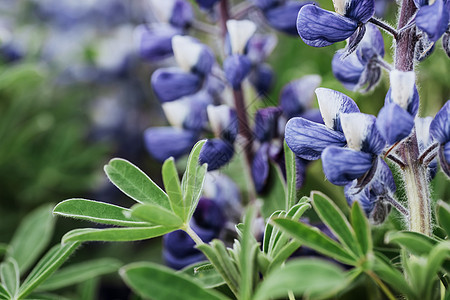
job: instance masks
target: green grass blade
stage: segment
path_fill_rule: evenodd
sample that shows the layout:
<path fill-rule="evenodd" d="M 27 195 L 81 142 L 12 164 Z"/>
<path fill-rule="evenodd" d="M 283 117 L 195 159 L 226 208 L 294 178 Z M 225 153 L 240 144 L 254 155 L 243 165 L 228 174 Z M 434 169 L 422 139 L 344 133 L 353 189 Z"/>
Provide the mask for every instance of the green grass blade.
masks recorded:
<path fill-rule="evenodd" d="M 154 226 L 152 227 L 128 228 L 115 228 L 101 229 L 87 228 L 77 229 L 70 231 L 63 236 L 62 241 L 64 243 L 79 241 L 79 242 L 92 241 L 134 241 L 148 239 L 160 236 L 170 232 L 179 229 L 177 228 L 170 228 L 162 226 Z"/>
<path fill-rule="evenodd" d="M 83 199 L 69 199 L 57 204 L 54 209 L 53 213 L 60 216 L 69 217 L 104 224 L 120 226 L 139 227 L 149 226 L 152 224 L 131 218 L 125 216 L 131 214 L 130 210 L 122 207 L 102 202 Z"/>
<path fill-rule="evenodd" d="M 121 269 L 120 274 L 127 285 L 141 297 L 148 298 L 155 300 L 180 299 L 187 300 L 223 300 L 228 298 L 212 290 L 208 290 L 204 288 L 198 283 L 188 277 L 162 266 L 149 263 L 136 263 L 125 266 Z"/>
<path fill-rule="evenodd" d="M 287 298 L 288 291 L 292 291 L 296 295 L 301 295 L 320 294 L 322 297 L 326 295 L 331 296 L 344 287 L 347 283 L 345 273 L 336 265 L 324 260 L 314 259 L 298 259 L 287 262 L 284 267 L 280 267 L 272 272 L 267 276 L 259 287 L 253 299 L 256 300 L 276 299 L 285 297 Z"/>
<path fill-rule="evenodd" d="M 311 227 L 299 222 L 287 219 L 274 219 L 273 222 L 283 231 L 289 234 L 294 238 L 298 240 L 303 244 L 325 255 L 335 259 L 343 263 L 351 265 L 355 265 L 356 259 L 350 254 L 339 244 L 321 232 L 319 229 Z"/>
<path fill-rule="evenodd" d="M 36 289 L 39 291 L 50 291 L 58 289 L 83 282 L 84 281 L 109 273 L 116 272 L 120 268 L 121 264 L 118 260 L 114 259 L 106 258 L 101 259 L 93 260 L 86 262 L 81 263 L 67 267 L 57 271 L 49 278 L 42 284 Z"/>
<path fill-rule="evenodd" d="M 172 211 L 182 219 L 185 220 L 188 208 L 184 205 L 183 196 L 181 190 L 181 186 L 177 170 L 174 161 L 173 156 L 165 161 L 162 167 L 162 175 L 164 186 L 169 198 L 170 204 Z"/>
<path fill-rule="evenodd" d="M 357 244 L 355 234 L 347 219 L 334 202 L 329 199 L 328 197 L 321 193 L 316 191 L 312 191 L 311 196 L 313 206 L 320 218 L 334 234 L 338 239 L 339 241 L 356 255 L 360 254 L 359 248 Z"/>
<path fill-rule="evenodd" d="M 170 227 L 181 227 L 183 224 L 183 220 L 172 212 L 163 208 L 159 206 L 147 204 L 135 204 L 131 209 L 131 215 L 135 218 L 154 224 L 159 225 Z"/>
<path fill-rule="evenodd" d="M 19 294 L 19 298 L 23 298 L 34 290 L 38 286 L 44 281 L 60 267 L 75 250 L 79 245 L 79 243 L 70 243 L 63 245 L 57 245 L 47 252 L 47 253 L 38 263 L 33 269 L 25 280 L 20 289 Z"/>
<path fill-rule="evenodd" d="M 17 263 L 21 274 L 29 268 L 39 257 L 48 245 L 52 236 L 54 227 L 54 219 L 51 212 L 52 210 L 52 205 L 45 205 L 28 214 L 21 223 L 15 233 L 10 244 L 7 254 L 7 257 L 12 257 Z"/>
<path fill-rule="evenodd" d="M 143 172 L 137 167 L 131 163 L 125 160 L 116 158 L 111 160 L 104 168 L 104 170 L 111 182 L 119 188 L 123 192 L 131 198 L 138 202 L 158 205 L 170 210 L 169 200 L 167 194 L 159 187 Z"/>

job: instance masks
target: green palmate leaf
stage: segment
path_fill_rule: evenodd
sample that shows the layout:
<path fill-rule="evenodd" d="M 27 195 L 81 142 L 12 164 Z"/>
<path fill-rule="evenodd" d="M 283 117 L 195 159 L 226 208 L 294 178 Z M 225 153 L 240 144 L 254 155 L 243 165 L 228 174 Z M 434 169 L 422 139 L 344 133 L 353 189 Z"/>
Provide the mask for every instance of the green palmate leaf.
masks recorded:
<path fill-rule="evenodd" d="M 162 266 L 149 263 L 136 263 L 125 266 L 120 270 L 120 274 L 127 285 L 141 297 L 148 298 L 155 300 L 179 299 L 188 300 L 221 300 L 228 299 L 217 292 L 203 288 L 200 284 L 188 277 Z"/>
<path fill-rule="evenodd" d="M 175 227 L 180 228 L 183 224 L 183 220 L 172 212 L 163 208 L 159 206 L 147 204 L 135 204 L 131 209 L 131 216 L 149 222 L 153 224 L 165 226 L 170 227 Z"/>
<path fill-rule="evenodd" d="M 252 222 L 255 218 L 256 214 L 254 207 L 249 207 L 246 213 L 244 221 L 244 228 L 241 240 L 241 249 L 239 257 L 240 277 L 240 299 L 245 300 L 250 299 L 253 289 L 254 276 L 255 270 L 254 271 L 256 256 L 255 246 L 257 246 L 257 243 L 252 234 Z"/>
<path fill-rule="evenodd" d="M 199 155 L 202 148 L 206 140 L 203 140 L 196 143 L 193 148 L 189 156 L 185 172 L 182 179 L 181 187 L 183 195 L 183 199 L 185 207 L 189 209 L 189 212 L 186 219 L 184 221 L 190 220 L 193 214 L 199 200 L 202 191 L 206 173 L 207 169 L 207 164 L 199 165 Z"/>
<path fill-rule="evenodd" d="M 256 300 L 262 300 L 287 297 L 288 292 L 291 291 L 296 295 L 302 295 L 319 294 L 323 297 L 332 295 L 345 286 L 347 282 L 345 274 L 338 266 L 327 261 L 316 259 L 298 259 L 289 261 L 284 266 L 272 271 L 259 287 L 253 299 Z"/>
<path fill-rule="evenodd" d="M 422 234 L 416 232 L 406 231 L 400 231 L 396 232 L 391 232 L 386 235 L 386 243 L 395 243 L 403 247 L 407 250 L 416 255 L 426 255 L 432 250 L 433 246 L 437 242 L 431 238 Z"/>
<path fill-rule="evenodd" d="M 437 206 L 437 215 L 438 221 L 441 227 L 446 231 L 448 237 L 449 235 L 450 237 L 450 205 L 442 201 L 438 201 Z"/>
<path fill-rule="evenodd" d="M 122 207 L 106 203 L 83 199 L 70 199 L 59 203 L 54 207 L 53 213 L 57 215 L 80 219 L 103 224 L 107 224 L 119 226 L 126 226 L 137 227 L 150 226 L 150 224 L 133 218 L 125 217 L 131 214 L 130 210 Z"/>
<path fill-rule="evenodd" d="M 101 229 L 87 228 L 77 229 L 70 231 L 63 236 L 62 241 L 64 243 L 79 241 L 79 242 L 92 241 L 134 241 L 148 239 L 160 236 L 170 232 L 178 229 L 178 228 L 159 226 L 155 226 L 151 227 L 129 228 L 115 228 Z"/>
<path fill-rule="evenodd" d="M 286 194 L 286 210 L 288 210 L 297 203 L 297 195 L 296 180 L 297 182 L 296 173 L 296 166 L 295 155 L 292 151 L 288 146 L 286 142 L 284 142 L 284 150 L 286 170 L 287 193 Z"/>
<path fill-rule="evenodd" d="M 450 241 L 441 241 L 437 246 L 433 248 L 429 254 L 427 267 L 426 274 L 425 278 L 433 278 L 433 277 L 442 267 L 443 262 L 446 260 L 450 259 Z"/>
<path fill-rule="evenodd" d="M 172 157 L 165 161 L 162 167 L 162 175 L 165 189 L 168 195 L 170 202 L 171 207 L 173 211 L 177 215 L 185 221 L 186 213 L 187 209 L 183 201 L 183 196 L 181 190 L 181 186 L 176 167 Z"/>
<path fill-rule="evenodd" d="M 210 243 L 213 248 L 220 263 L 227 274 L 227 277 L 230 278 L 233 283 L 233 286 L 238 287 L 240 281 L 240 277 L 238 269 L 230 256 L 230 255 L 226 248 L 223 242 L 219 240 L 214 240 Z M 235 259 L 235 257 L 232 258 Z M 239 260 L 234 260 L 237 261 Z"/>
<path fill-rule="evenodd" d="M 70 243 L 63 245 L 57 245 L 47 252 L 47 253 L 38 263 L 33 269 L 25 280 L 21 287 L 19 291 L 19 298 L 23 298 L 35 289 L 39 285 L 44 281 L 60 267 L 75 250 L 80 244 L 76 242 L 74 243 Z"/>
<path fill-rule="evenodd" d="M 282 230 L 309 247 L 321 253 L 337 260 L 345 264 L 354 265 L 356 264 L 356 259 L 337 243 L 333 240 L 321 232 L 319 229 L 311 227 L 299 222 L 287 219 L 274 219 L 273 222 Z"/>
<path fill-rule="evenodd" d="M 52 209 L 51 205 L 46 205 L 37 209 L 27 216 L 21 223 L 19 227 L 16 231 L 10 244 L 7 257 L 12 257 L 17 263 L 21 274 L 28 269 L 37 259 L 45 249 L 50 241 L 52 234 L 53 234 L 54 222 L 51 211 Z"/>
<path fill-rule="evenodd" d="M 265 229 L 263 240 L 263 249 L 264 253 L 268 253 L 270 248 L 270 243 L 273 230 L 274 230 L 273 225 L 269 222 L 267 222 Z M 274 218 L 280 217 L 283 212 L 280 210 L 281 211 L 276 211 L 272 213 L 272 214 L 269 218 L 269 220 L 276 219 Z"/>
<path fill-rule="evenodd" d="M 17 263 L 14 259 L 10 258 L 4 262 L 0 264 L 0 278 L 3 285 L 6 289 L 10 295 L 14 297 L 17 293 L 19 288 L 20 281 L 19 274 L 19 268 Z"/>
<path fill-rule="evenodd" d="M 354 232 L 348 221 L 344 215 L 334 203 L 328 197 L 321 193 L 316 191 L 311 192 L 311 197 L 313 204 L 315 210 L 321 219 L 329 228 L 335 235 L 343 245 L 344 245 L 355 254 L 358 255 L 359 251 Z"/>
<path fill-rule="evenodd" d="M 179 272 L 185 274 L 198 281 L 203 287 L 208 288 L 214 288 L 219 286 L 225 284 L 225 282 L 221 275 L 218 272 L 214 266 L 206 261 L 201 262 L 193 264 L 186 267 Z"/>
<path fill-rule="evenodd" d="M 215 268 L 222 277 L 227 284 L 231 290 L 236 296 L 238 293 L 238 282 L 233 276 L 230 271 L 228 271 L 224 265 L 223 260 L 225 259 L 229 260 L 228 254 L 226 257 L 221 257 L 215 250 L 212 246 L 205 244 L 195 246 L 201 251 L 202 251 Z"/>
<path fill-rule="evenodd" d="M 273 268 L 277 267 L 283 263 L 301 246 L 301 242 L 297 240 L 292 240 L 285 245 L 277 252 L 276 253 L 274 257 L 270 263 L 268 269 L 270 272 Z"/>
<path fill-rule="evenodd" d="M 372 241 L 370 228 L 369 223 L 367 219 L 358 202 L 355 201 L 352 207 L 351 218 L 352 226 L 355 232 L 356 238 L 358 242 L 360 248 L 363 254 L 366 255 L 372 251 Z"/>
<path fill-rule="evenodd" d="M 62 288 L 68 286 L 76 284 L 98 276 L 110 273 L 115 272 L 120 268 L 121 264 L 118 260 L 114 259 L 102 258 L 104 259 L 99 259 L 81 263 L 64 268 L 56 272 L 42 284 L 36 290 L 43 291 L 50 291 Z"/>
<path fill-rule="evenodd" d="M 170 206 L 168 196 L 144 173 L 134 165 L 127 161 L 122 159 L 112 159 L 104 168 L 105 172 L 112 183 L 118 187 L 124 193 L 136 201 L 142 203 L 147 203 L 155 205 L 158 205 L 170 210 Z"/>

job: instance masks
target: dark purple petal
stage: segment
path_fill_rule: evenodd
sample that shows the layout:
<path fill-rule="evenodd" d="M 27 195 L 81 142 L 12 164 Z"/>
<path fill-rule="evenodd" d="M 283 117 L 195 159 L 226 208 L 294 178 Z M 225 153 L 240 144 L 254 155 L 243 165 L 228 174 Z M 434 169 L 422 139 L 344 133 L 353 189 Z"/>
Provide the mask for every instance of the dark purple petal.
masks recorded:
<path fill-rule="evenodd" d="M 171 18 L 170 19 L 170 23 L 175 26 L 181 28 L 185 28 L 189 26 L 194 16 L 191 4 L 187 1 L 181 0 L 176 0 L 173 7 L 172 12 Z"/>
<path fill-rule="evenodd" d="M 372 58 L 377 56 L 384 57 L 385 52 L 384 47 L 384 42 L 383 37 L 379 29 L 374 25 L 369 23 L 365 25 L 366 27 L 366 32 L 363 39 L 360 42 L 356 51 L 357 55 L 363 64 L 367 64 Z"/>
<path fill-rule="evenodd" d="M 411 132 L 413 128 L 414 124 L 414 118 L 407 112 L 395 103 L 388 103 L 381 109 L 377 117 L 376 126 L 381 135 L 386 141 L 388 145 L 392 145 L 408 136 Z"/>
<path fill-rule="evenodd" d="M 267 9 L 264 12 L 266 18 L 269 24 L 274 28 L 287 34 L 295 36 L 298 34 L 296 26 L 296 22 L 299 11 L 305 4 L 312 4 L 312 2 L 306 2 L 288 1 L 283 4 L 273 8 Z"/>
<path fill-rule="evenodd" d="M 315 91 L 317 96 L 320 109 L 325 125 L 331 129 L 342 132 L 340 117 L 340 113 L 347 113 L 360 112 L 360 111 L 357 105 L 351 98 L 340 92 L 325 88 L 319 88 Z"/>
<path fill-rule="evenodd" d="M 263 190 L 266 184 L 269 173 L 269 167 L 268 150 L 269 144 L 264 142 L 256 152 L 253 160 L 251 169 L 253 181 L 254 181 L 256 191 L 259 193 Z"/>
<path fill-rule="evenodd" d="M 318 75 L 308 75 L 298 79 L 290 82 L 284 86 L 280 94 L 280 105 L 283 111 L 283 114 L 289 119 L 293 117 L 298 117 L 307 110 L 311 108 L 315 89 L 320 85 L 321 81 L 321 77 Z"/>
<path fill-rule="evenodd" d="M 439 111 L 436 115 L 430 125 L 430 133 L 432 137 L 436 139 L 439 143 L 444 144 L 450 141 L 450 99 L 445 104 Z"/>
<path fill-rule="evenodd" d="M 357 21 L 361 23 L 367 23 L 370 18 L 374 15 L 375 11 L 375 5 L 374 0 L 350 0 L 346 5 L 345 12 L 345 16 L 349 18 Z"/>
<path fill-rule="evenodd" d="M 188 234 L 181 230 L 178 230 L 165 235 L 163 236 L 163 242 L 165 250 L 169 252 L 178 257 L 185 257 L 197 253 L 196 249 L 194 248 L 195 244 Z"/>
<path fill-rule="evenodd" d="M 349 205 L 352 206 L 354 202 L 358 202 L 365 213 L 367 217 L 369 217 L 375 206 L 376 197 L 370 194 L 370 189 L 367 187 L 362 190 L 358 188 L 354 188 L 355 183 L 357 182 L 353 182 L 346 185 L 344 189 L 345 196 Z"/>
<path fill-rule="evenodd" d="M 257 139 L 262 142 L 269 142 L 276 137 L 278 130 L 278 119 L 281 114 L 280 108 L 276 107 L 270 107 L 266 108 L 260 109 L 255 113 L 255 118 L 254 133 Z"/>
<path fill-rule="evenodd" d="M 258 94 L 263 95 L 268 93 L 272 86 L 274 76 L 272 68 L 267 64 L 258 64 L 252 71 L 249 76 L 249 80 L 256 90 Z"/>
<path fill-rule="evenodd" d="M 315 47 L 322 47 L 330 45 L 336 42 L 343 41 L 352 35 L 358 27 L 358 22 L 340 15 L 336 13 L 327 11 L 314 5 L 305 5 L 300 10 L 297 20 L 297 29 L 298 33 L 304 42 L 309 45 Z"/>
<path fill-rule="evenodd" d="M 199 201 L 198 205 L 193 215 L 194 226 L 193 227 L 194 231 L 201 236 L 200 231 L 206 229 L 215 232 L 217 235 L 223 227 L 226 221 L 226 220 L 221 207 L 217 201 L 202 197 Z"/>
<path fill-rule="evenodd" d="M 347 143 L 344 136 L 341 132 L 331 130 L 324 125 L 320 124 L 301 118 L 292 118 L 287 123 L 285 131 L 285 139 L 288 145 L 295 154 L 300 157 L 307 160 L 314 160 L 318 159 L 325 148 L 332 145 L 343 146 Z"/>
<path fill-rule="evenodd" d="M 186 96 L 196 93 L 200 89 L 202 85 L 202 79 L 198 75 L 191 73 L 184 72 L 180 69 L 176 68 L 162 68 L 164 69 L 159 69 L 154 72 L 151 77 L 151 84 L 154 91 L 157 96 L 161 102 L 166 102 L 175 100 L 180 98 Z"/>
<path fill-rule="evenodd" d="M 170 157 L 178 158 L 188 153 L 198 139 L 198 134 L 193 131 L 186 130 L 170 127 L 151 127 L 144 131 L 144 138 L 145 146 L 152 157 L 161 162 Z"/>
<path fill-rule="evenodd" d="M 435 0 L 432 5 L 427 5 L 420 7 L 415 18 L 417 27 L 426 33 L 430 41 L 436 42 L 442 35 L 446 30 L 448 26 L 449 18 L 449 13 L 445 4 L 444 0 Z"/>
<path fill-rule="evenodd" d="M 379 196 L 386 195 L 392 195 L 395 193 L 396 189 L 395 181 L 391 170 L 385 161 L 380 157 L 376 158 L 378 160 L 375 174 L 370 183 L 369 183 L 372 194 Z"/>
<path fill-rule="evenodd" d="M 330 182 L 336 185 L 345 185 L 354 180 L 362 176 L 371 169 L 373 162 L 373 155 L 364 152 L 352 150 L 353 149 L 330 146 L 323 151 L 321 156 L 323 169 L 325 175 Z"/>
<path fill-rule="evenodd" d="M 360 79 L 365 67 L 361 62 L 355 52 L 344 58 L 344 50 L 339 50 L 334 56 L 332 62 L 332 70 L 334 75 L 344 86 L 346 88 L 353 91 L 357 90 L 360 86 Z"/>
<path fill-rule="evenodd" d="M 218 169 L 226 164 L 230 161 L 234 154 L 234 149 L 233 145 L 228 142 L 218 138 L 214 138 L 216 139 L 211 139 L 206 142 L 201 150 L 199 157 L 199 163 L 201 164 L 208 163 L 208 171 L 210 171 Z"/>
<path fill-rule="evenodd" d="M 167 25 L 158 24 L 152 27 L 148 27 L 144 25 L 141 25 L 136 28 L 136 38 L 138 46 L 140 56 L 145 59 L 149 61 L 156 61 L 167 57 L 173 55 L 172 48 L 172 43 L 171 41 L 172 37 L 180 33 L 178 29 L 174 27 Z"/>
<path fill-rule="evenodd" d="M 205 260 L 205 256 L 200 252 L 198 250 L 193 254 L 189 256 L 183 257 L 178 257 L 170 252 L 166 250 L 163 250 L 163 257 L 166 265 L 176 270 L 180 270 L 192 264 L 200 262 Z M 185 233 L 187 235 L 184 231 L 181 232 Z M 173 233 L 168 233 L 171 234 Z"/>
<path fill-rule="evenodd" d="M 262 10 L 264 10 L 268 9 L 272 7 L 279 6 L 277 5 L 282 4 L 283 0 L 252 0 L 253 4 Z"/>
<path fill-rule="evenodd" d="M 221 0 L 196 0 L 197 4 L 202 8 L 208 10 L 212 9 L 214 5 L 220 1 Z"/>
<path fill-rule="evenodd" d="M 249 73 L 251 66 L 251 62 L 246 56 L 240 55 L 235 54 L 226 58 L 223 64 L 225 75 L 228 81 L 234 89 L 238 89 L 243 81 Z"/>
<path fill-rule="evenodd" d="M 312 109 L 308 110 L 304 113 L 300 115 L 300 117 L 313 122 L 321 124 L 324 124 L 323 121 L 320 111 L 321 110 L 315 109 Z"/>
<path fill-rule="evenodd" d="M 309 161 L 298 157 L 295 157 L 296 167 L 296 188 L 298 189 L 302 188 L 303 185 L 306 177 L 306 172 L 307 166 L 309 163 Z"/>

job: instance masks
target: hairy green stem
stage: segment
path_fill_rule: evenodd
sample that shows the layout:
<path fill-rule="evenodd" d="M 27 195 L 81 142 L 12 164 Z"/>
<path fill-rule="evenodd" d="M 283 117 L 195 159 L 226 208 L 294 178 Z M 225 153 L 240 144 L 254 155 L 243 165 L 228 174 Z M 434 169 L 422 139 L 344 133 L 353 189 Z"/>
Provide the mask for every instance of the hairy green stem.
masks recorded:
<path fill-rule="evenodd" d="M 188 225 L 189 226 L 185 226 L 187 227 L 183 229 L 194 241 L 196 245 L 200 245 L 204 244 L 203 240 L 198 236 L 192 228 Z"/>

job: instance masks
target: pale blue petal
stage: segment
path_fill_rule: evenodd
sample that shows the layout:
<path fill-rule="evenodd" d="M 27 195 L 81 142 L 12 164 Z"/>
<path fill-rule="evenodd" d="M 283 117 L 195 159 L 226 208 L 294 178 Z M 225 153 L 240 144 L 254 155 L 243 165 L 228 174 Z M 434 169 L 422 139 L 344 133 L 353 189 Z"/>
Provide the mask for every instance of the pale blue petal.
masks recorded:
<path fill-rule="evenodd" d="M 449 13 L 445 4 L 444 0 L 435 0 L 432 5 L 426 5 L 421 7 L 418 11 L 416 17 L 416 23 L 417 27 L 426 33 L 430 41 L 435 42 L 439 39 L 446 30 L 448 26 L 449 18 Z"/>
<path fill-rule="evenodd" d="M 184 72 L 183 70 L 176 68 L 164 68 L 156 70 L 152 75 L 151 78 L 151 84 L 154 91 L 156 95 L 161 102 L 166 102 L 176 100 L 182 97 L 190 95 L 195 93 L 201 88 L 202 84 L 202 79 L 198 75 L 191 73 Z"/>
<path fill-rule="evenodd" d="M 345 16 L 349 18 L 357 21 L 363 23 L 367 23 L 370 18 L 374 15 L 375 11 L 375 5 L 374 0 L 350 0 L 346 8 Z"/>
<path fill-rule="evenodd" d="M 395 103 L 388 103 L 381 109 L 377 117 L 376 126 L 381 135 L 386 141 L 388 145 L 392 145 L 401 140 L 407 137 L 411 132 L 413 128 L 414 124 L 414 118 L 407 112 Z"/>
<path fill-rule="evenodd" d="M 430 133 L 432 137 L 436 139 L 439 143 L 443 144 L 450 141 L 450 100 L 448 100 L 442 108 L 438 112 L 433 120 L 430 125 Z"/>
<path fill-rule="evenodd" d="M 307 2 L 287 1 L 287 2 L 274 8 L 272 8 L 265 10 L 264 14 L 269 24 L 274 28 L 287 34 L 295 36 L 298 34 L 296 26 L 296 22 L 299 11 L 305 4 L 312 4 L 312 2 Z"/>
<path fill-rule="evenodd" d="M 247 57 L 243 55 L 239 55 L 235 54 L 226 58 L 223 64 L 225 75 L 228 81 L 234 89 L 238 89 L 243 81 L 249 73 L 251 66 L 251 62 Z"/>
<path fill-rule="evenodd" d="M 332 145 L 343 146 L 347 143 L 344 136 L 341 132 L 331 130 L 324 125 L 320 124 L 301 118 L 292 118 L 287 123 L 285 131 L 285 139 L 287 144 L 296 155 L 307 160 L 314 160 L 318 159 L 325 148 Z"/>
<path fill-rule="evenodd" d="M 357 56 L 356 52 L 351 54 L 344 59 L 343 58 L 344 54 L 345 56 L 344 50 L 339 50 L 334 56 L 332 60 L 332 70 L 335 77 L 343 84 L 345 88 L 354 91 L 359 87 L 359 83 L 360 79 L 365 67 L 361 62 Z"/>
<path fill-rule="evenodd" d="M 345 185 L 354 180 L 362 176 L 371 169 L 373 162 L 373 155 L 364 152 L 352 150 L 353 149 L 330 146 L 323 151 L 321 156 L 323 169 L 326 177 L 330 182 L 336 185 Z"/>
<path fill-rule="evenodd" d="M 336 42 L 343 41 L 352 35 L 358 27 L 358 22 L 354 20 L 344 17 L 336 13 L 325 10 L 314 5 L 306 5 L 301 8 L 297 18 L 297 31 L 304 42 L 309 45 L 315 47 L 322 47 L 330 45 Z"/>

